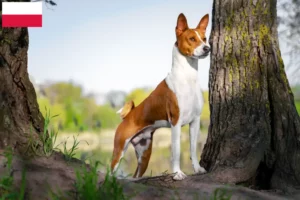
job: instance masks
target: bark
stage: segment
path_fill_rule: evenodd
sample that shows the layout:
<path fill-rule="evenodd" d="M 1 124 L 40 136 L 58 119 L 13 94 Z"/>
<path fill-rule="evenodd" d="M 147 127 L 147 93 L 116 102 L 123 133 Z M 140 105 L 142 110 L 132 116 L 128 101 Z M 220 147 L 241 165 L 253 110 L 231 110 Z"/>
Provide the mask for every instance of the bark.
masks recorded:
<path fill-rule="evenodd" d="M 212 29 L 210 40 L 212 50 L 209 83 L 209 95 L 211 118 L 207 142 L 204 147 L 200 162 L 218 181 L 230 183 L 247 183 L 263 189 L 275 188 L 286 189 L 298 187 L 300 183 L 300 120 L 295 107 L 293 95 L 287 79 L 279 47 L 277 31 L 277 21 L 276 0 L 214 0 L 213 9 Z"/>
<path fill-rule="evenodd" d="M 0 32 L 0 109 L 0 149 L 4 149 L 7 145 L 16 148 L 17 152 L 23 154 L 26 152 L 28 145 L 28 140 L 30 133 L 34 140 L 43 130 L 44 120 L 42 114 L 40 113 L 35 91 L 33 86 L 29 79 L 27 68 L 27 55 L 29 40 L 28 32 L 27 28 L 3 28 Z"/>

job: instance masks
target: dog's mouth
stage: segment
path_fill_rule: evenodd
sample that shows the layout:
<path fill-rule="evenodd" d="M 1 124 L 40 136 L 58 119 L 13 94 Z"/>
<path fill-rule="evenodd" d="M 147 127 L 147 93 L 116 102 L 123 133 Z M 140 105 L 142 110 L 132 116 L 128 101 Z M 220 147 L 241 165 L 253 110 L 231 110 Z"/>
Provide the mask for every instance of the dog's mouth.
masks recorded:
<path fill-rule="evenodd" d="M 194 55 L 192 57 L 199 59 L 204 58 L 208 56 L 210 52 L 207 52 L 203 54 L 198 56 Z"/>

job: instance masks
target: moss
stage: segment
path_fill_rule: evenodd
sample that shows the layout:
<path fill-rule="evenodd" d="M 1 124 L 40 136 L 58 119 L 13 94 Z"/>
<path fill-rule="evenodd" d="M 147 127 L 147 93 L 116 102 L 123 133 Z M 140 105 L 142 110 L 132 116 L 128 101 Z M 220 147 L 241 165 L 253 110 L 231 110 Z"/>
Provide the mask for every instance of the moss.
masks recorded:
<path fill-rule="evenodd" d="M 270 34 L 269 33 L 269 27 L 265 26 L 267 25 L 262 24 L 262 26 L 261 24 L 259 28 L 260 32 L 260 35 L 263 36 Z"/>
<path fill-rule="evenodd" d="M 258 34 L 259 44 L 261 44 L 261 43 L 265 45 L 263 46 L 269 46 L 271 43 L 270 28 L 268 26 L 264 25 L 260 25 Z"/>
<path fill-rule="evenodd" d="M 233 71 L 232 66 L 229 66 L 229 82 L 232 82 L 233 80 Z"/>
<path fill-rule="evenodd" d="M 223 53 L 225 50 L 225 43 L 221 43 L 221 48 Z"/>
<path fill-rule="evenodd" d="M 238 65 L 238 63 L 236 59 L 237 58 L 233 58 L 232 63 L 233 63 L 233 67 L 236 68 L 240 67 Z"/>
<path fill-rule="evenodd" d="M 258 80 L 255 80 L 255 87 L 258 88 L 259 88 L 259 84 L 260 85 Z"/>
<path fill-rule="evenodd" d="M 277 55 L 279 67 L 279 70 L 280 76 L 285 85 L 288 86 L 288 81 L 284 68 L 284 63 L 280 53 L 280 51 L 281 50 L 277 49 Z M 292 92 L 290 88 L 289 91 L 290 94 Z"/>
<path fill-rule="evenodd" d="M 229 36 L 226 35 L 225 38 L 225 42 L 230 41 L 231 40 Z"/>
<path fill-rule="evenodd" d="M 234 18 L 235 13 L 233 11 L 227 18 L 225 22 L 225 29 L 228 33 L 229 32 L 232 30 Z"/>
<path fill-rule="evenodd" d="M 252 7 L 252 10 L 251 8 L 252 15 L 261 14 L 261 13 L 264 14 L 269 14 L 267 5 L 266 7 L 263 6 L 263 2 L 258 0 L 256 3 L 256 5 Z M 253 5 L 253 1 L 252 0 L 250 5 Z"/>
<path fill-rule="evenodd" d="M 3 38 L 1 41 L 1 45 L 2 44 L 6 43 L 10 45 L 11 44 L 11 40 L 7 38 Z"/>

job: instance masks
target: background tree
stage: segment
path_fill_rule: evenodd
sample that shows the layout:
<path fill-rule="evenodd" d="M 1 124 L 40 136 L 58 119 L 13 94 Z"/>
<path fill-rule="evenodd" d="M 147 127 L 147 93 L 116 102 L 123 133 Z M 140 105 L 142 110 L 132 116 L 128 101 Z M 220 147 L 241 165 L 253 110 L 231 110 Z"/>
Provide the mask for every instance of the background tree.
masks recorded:
<path fill-rule="evenodd" d="M 126 93 L 122 91 L 111 91 L 107 93 L 106 98 L 107 100 L 110 104 L 112 108 L 119 108 L 123 106 L 125 102 Z"/>
<path fill-rule="evenodd" d="M 278 10 L 279 36 L 281 40 L 281 44 L 284 49 L 283 55 L 287 56 L 288 60 L 287 66 L 286 68 L 289 75 L 291 79 L 293 84 L 299 84 L 300 82 L 299 75 L 300 77 L 300 56 L 299 58 L 300 50 L 300 0 L 278 0 Z"/>
<path fill-rule="evenodd" d="M 276 0 L 234 0 L 230 1 L 214 0 L 213 5 L 212 30 L 210 38 L 210 43 L 212 48 L 209 84 L 209 94 L 211 118 L 207 142 L 204 148 L 201 158 L 201 163 L 212 175 L 218 181 L 230 183 L 247 183 L 264 189 L 273 188 L 280 188 L 285 189 L 300 185 L 300 120 L 295 107 L 293 94 L 286 76 L 278 42 Z"/>

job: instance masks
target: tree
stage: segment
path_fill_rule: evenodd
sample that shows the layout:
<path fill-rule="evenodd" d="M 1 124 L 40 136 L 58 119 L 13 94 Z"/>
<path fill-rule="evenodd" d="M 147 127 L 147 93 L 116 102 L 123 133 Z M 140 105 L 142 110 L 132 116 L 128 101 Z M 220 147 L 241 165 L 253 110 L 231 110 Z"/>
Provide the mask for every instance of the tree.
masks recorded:
<path fill-rule="evenodd" d="M 126 93 L 122 91 L 111 91 L 107 93 L 106 98 L 107 100 L 110 104 L 112 108 L 119 108 L 123 106 L 125 102 Z"/>
<path fill-rule="evenodd" d="M 5 28 L 0 30 L 0 39 L 1 43 L 0 48 L 0 121 L 0 149 L 3 149 L 7 146 L 15 147 L 20 153 L 24 153 L 27 146 L 27 139 L 31 133 L 36 138 L 43 130 L 44 120 L 37 103 L 36 94 L 33 86 L 29 79 L 27 68 L 27 55 L 29 40 L 27 28 Z M 2 16 L 0 20 L 2 22 Z"/>
<path fill-rule="evenodd" d="M 210 38 L 210 43 L 212 48 L 209 84 L 209 95 L 211 119 L 208 136 L 201 158 L 201 165 L 207 169 L 216 180 L 229 183 L 247 183 L 263 189 L 274 188 L 286 189 L 300 185 L 300 120 L 296 110 L 293 95 L 286 76 L 278 42 L 276 0 L 234 0 L 230 1 L 214 0 L 213 9 L 212 30 Z"/>

